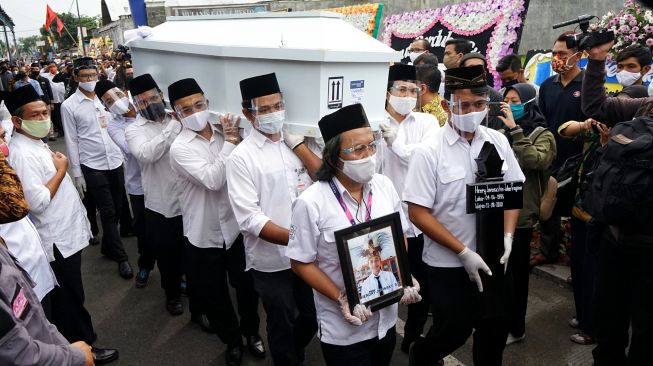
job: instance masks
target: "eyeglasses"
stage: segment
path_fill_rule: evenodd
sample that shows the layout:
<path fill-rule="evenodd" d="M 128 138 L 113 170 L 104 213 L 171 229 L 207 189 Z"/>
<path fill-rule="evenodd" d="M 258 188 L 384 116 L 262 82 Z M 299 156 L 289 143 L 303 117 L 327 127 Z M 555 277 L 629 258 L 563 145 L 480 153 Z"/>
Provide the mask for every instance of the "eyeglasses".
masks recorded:
<path fill-rule="evenodd" d="M 188 116 L 196 112 L 202 111 L 207 109 L 208 107 L 208 102 L 205 100 L 201 100 L 191 105 L 185 106 L 180 106 L 176 108 L 176 110 L 182 117 L 184 116 Z"/>
<path fill-rule="evenodd" d="M 274 104 L 255 107 L 250 108 L 250 110 L 256 112 L 261 115 L 264 114 L 268 114 L 273 112 L 280 111 L 285 109 L 285 104 L 283 100 Z"/>
<path fill-rule="evenodd" d="M 397 92 L 401 95 L 412 95 L 416 96 L 417 95 L 421 92 L 421 88 L 417 87 L 418 88 L 411 88 L 404 86 L 393 86 L 390 88 L 394 90 Z"/>
<path fill-rule="evenodd" d="M 357 156 L 359 156 L 368 151 L 375 153 L 378 145 L 379 144 L 379 140 L 374 140 L 368 144 L 362 144 L 356 145 L 352 147 L 342 149 L 342 152 L 346 154 L 352 154 L 352 153 Z"/>
<path fill-rule="evenodd" d="M 94 80 L 98 78 L 98 74 L 96 73 L 92 74 L 88 74 L 78 75 L 78 78 L 81 82 L 82 80 L 86 81 L 89 81 Z"/>
<path fill-rule="evenodd" d="M 409 47 L 408 52 L 423 52 L 427 50 L 424 49 L 414 48 L 410 48 Z"/>

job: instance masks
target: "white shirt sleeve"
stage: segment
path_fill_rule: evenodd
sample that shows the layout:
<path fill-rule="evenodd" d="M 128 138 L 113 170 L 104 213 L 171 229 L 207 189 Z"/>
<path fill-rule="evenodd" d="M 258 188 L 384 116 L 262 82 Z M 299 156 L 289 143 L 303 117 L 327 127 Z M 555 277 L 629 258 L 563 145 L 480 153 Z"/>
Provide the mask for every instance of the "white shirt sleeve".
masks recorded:
<path fill-rule="evenodd" d="M 265 215 L 259 203 L 259 197 L 257 189 L 252 180 L 249 172 L 244 161 L 239 157 L 231 157 L 227 162 L 227 179 L 229 190 L 229 197 L 237 221 L 241 231 L 245 231 L 255 236 L 259 236 L 260 232 L 267 222 L 272 219 Z"/>
<path fill-rule="evenodd" d="M 525 177 L 517 160 L 514 151 L 510 146 L 505 136 L 500 136 L 503 137 L 500 148 L 503 150 L 503 155 L 506 161 L 505 162 L 507 166 L 507 170 L 504 175 L 504 181 L 518 181 L 525 182 Z"/>
<path fill-rule="evenodd" d="M 21 182 L 24 194 L 30 208 L 30 212 L 37 214 L 43 213 L 49 205 L 51 200 L 49 189 L 42 183 L 44 179 L 43 175 L 39 168 L 41 163 L 33 158 L 22 156 L 19 154 L 10 154 L 10 164 L 14 168 Z"/>
<path fill-rule="evenodd" d="M 81 172 L 79 149 L 77 128 L 75 118 L 73 112 L 70 107 L 70 102 L 68 103 L 63 103 L 61 107 L 61 118 L 65 133 L 64 136 L 70 169 L 74 177 L 78 177 L 82 176 L 82 170 Z"/>
<path fill-rule="evenodd" d="M 320 232 L 316 219 L 320 215 L 314 207 L 313 207 L 300 196 L 293 204 L 291 223 L 288 246 L 286 256 L 294 260 L 304 263 L 313 263 L 317 256 L 317 248 Z"/>
<path fill-rule="evenodd" d="M 428 137 L 431 131 L 439 128 L 439 124 L 437 120 L 434 116 L 429 114 L 420 117 L 418 121 L 419 125 L 417 126 L 421 131 L 420 133 L 423 137 L 420 142 L 408 144 L 401 139 L 397 139 L 394 141 L 390 150 L 401 160 L 403 164 L 408 165 L 411 157 L 415 149 L 420 146 L 424 139 Z"/>
<path fill-rule="evenodd" d="M 171 119 L 161 133 L 153 138 L 148 137 L 144 132 L 144 129 L 139 126 L 131 125 L 125 130 L 125 137 L 132 155 L 141 163 L 153 163 L 159 160 L 168 150 L 175 138 L 181 130 L 181 125 L 178 121 Z M 150 124 L 155 122 L 146 122 Z"/>
<path fill-rule="evenodd" d="M 225 142 L 219 158 L 213 161 L 209 161 L 195 153 L 186 145 L 178 142 L 173 144 L 170 150 L 170 162 L 173 169 L 180 175 L 209 190 L 216 191 L 220 190 L 226 184 L 226 160 L 235 145 Z"/>
<path fill-rule="evenodd" d="M 428 208 L 432 208 L 435 202 L 436 194 L 436 178 L 437 164 L 435 158 L 429 155 L 429 148 L 423 146 L 415 150 L 409 165 L 407 176 L 412 178 L 410 184 L 406 184 L 403 194 L 403 201 L 413 203 Z"/>
<path fill-rule="evenodd" d="M 107 131 L 109 135 L 115 144 L 119 147 L 123 154 L 130 154 L 129 148 L 125 136 L 125 129 L 118 126 L 117 127 L 116 123 L 111 116 L 111 119 L 107 127 Z"/>

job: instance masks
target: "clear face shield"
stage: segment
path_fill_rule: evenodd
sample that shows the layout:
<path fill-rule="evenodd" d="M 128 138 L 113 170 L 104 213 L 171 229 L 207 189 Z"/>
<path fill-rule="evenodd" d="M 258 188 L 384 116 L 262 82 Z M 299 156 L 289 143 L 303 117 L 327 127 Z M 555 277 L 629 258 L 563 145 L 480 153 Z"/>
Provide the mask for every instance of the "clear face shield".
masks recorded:
<path fill-rule="evenodd" d="M 208 100 L 202 95 L 198 95 L 191 98 L 182 98 L 187 99 L 180 103 L 176 102 L 174 106 L 174 110 L 178 118 L 182 123 L 183 126 L 196 132 L 201 131 L 205 128 L 209 120 L 210 112 L 208 108 L 209 104 Z"/>
<path fill-rule="evenodd" d="M 152 89 L 134 96 L 133 99 L 134 104 L 138 112 L 145 118 L 150 121 L 161 122 L 164 120 L 166 115 L 165 104 L 162 93 L 155 88 Z"/>
<path fill-rule="evenodd" d="M 388 91 L 388 103 L 394 111 L 401 115 L 405 116 L 414 111 L 421 111 L 421 106 L 420 97 L 422 91 L 417 81 L 413 80 L 398 80 L 393 82 L 393 84 Z"/>
<path fill-rule="evenodd" d="M 105 106 L 110 112 L 118 115 L 122 115 L 126 113 L 133 108 L 126 94 L 121 90 L 116 87 L 107 91 L 101 98 L 102 101 Z"/>
<path fill-rule="evenodd" d="M 255 119 L 254 126 L 260 131 L 266 134 L 275 134 L 280 132 L 283 126 L 285 119 L 285 103 L 280 93 L 270 95 L 256 98 L 252 102 L 252 106 L 250 110 Z"/>
<path fill-rule="evenodd" d="M 465 137 L 477 131 L 480 126 L 488 127 L 490 114 L 496 113 L 500 113 L 500 102 L 491 103 L 486 92 L 477 94 L 468 88 L 463 90 L 458 90 L 452 93 L 447 103 L 449 107 L 449 120 L 451 127 L 463 137 Z"/>

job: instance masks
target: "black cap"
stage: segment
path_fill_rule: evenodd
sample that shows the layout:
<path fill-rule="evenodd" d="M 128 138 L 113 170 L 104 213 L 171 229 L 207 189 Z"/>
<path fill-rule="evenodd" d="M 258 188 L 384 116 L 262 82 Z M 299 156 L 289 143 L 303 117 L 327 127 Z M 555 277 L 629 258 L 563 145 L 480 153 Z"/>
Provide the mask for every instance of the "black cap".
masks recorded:
<path fill-rule="evenodd" d="M 396 63 L 389 67 L 391 68 L 389 70 L 388 82 L 391 82 L 399 80 L 416 80 L 416 70 L 415 66 L 400 63 Z"/>
<path fill-rule="evenodd" d="M 258 97 L 280 93 L 280 90 L 275 73 L 271 73 L 240 80 L 240 87 L 242 100 L 251 100 Z"/>
<path fill-rule="evenodd" d="M 74 60 L 73 64 L 75 70 L 80 70 L 80 69 L 93 67 L 93 68 L 97 67 L 97 66 L 94 59 L 90 57 L 82 57 Z"/>
<path fill-rule="evenodd" d="M 129 87 L 131 95 L 135 96 L 147 91 L 154 89 L 160 90 L 157 84 L 150 74 L 144 74 L 134 78 L 129 84 Z"/>
<path fill-rule="evenodd" d="M 198 84 L 195 79 L 191 78 L 187 78 L 176 81 L 168 86 L 168 97 L 170 101 L 170 104 L 174 106 L 174 103 L 179 99 L 195 94 L 200 93 L 204 93 L 200 86 Z"/>
<path fill-rule="evenodd" d="M 34 88 L 30 85 L 26 85 L 16 89 L 10 93 L 5 102 L 5 104 L 10 113 L 13 115 L 16 110 L 21 107 L 29 103 L 42 100 Z"/>
<path fill-rule="evenodd" d="M 452 68 L 445 71 L 445 89 L 450 90 L 467 89 L 471 89 L 485 87 L 487 86 L 485 71 L 483 66 L 477 65 L 476 66 Z"/>
<path fill-rule="evenodd" d="M 483 61 L 485 66 L 487 66 L 487 61 L 484 55 L 480 53 L 472 52 L 465 54 L 462 58 L 460 62 L 460 65 L 464 65 L 465 61 L 466 61 L 470 59 L 479 59 Z"/>
<path fill-rule="evenodd" d="M 41 65 L 37 62 L 33 62 L 30 67 L 40 67 Z"/>
<path fill-rule="evenodd" d="M 94 89 L 95 94 L 100 98 L 109 90 L 115 88 L 116 86 L 114 83 L 106 79 L 104 79 L 98 81 Z"/>
<path fill-rule="evenodd" d="M 370 127 L 370 125 L 363 107 L 361 104 L 354 104 L 342 108 L 332 113 L 321 118 L 318 124 L 323 139 L 326 142 L 344 132 L 359 128 Z"/>

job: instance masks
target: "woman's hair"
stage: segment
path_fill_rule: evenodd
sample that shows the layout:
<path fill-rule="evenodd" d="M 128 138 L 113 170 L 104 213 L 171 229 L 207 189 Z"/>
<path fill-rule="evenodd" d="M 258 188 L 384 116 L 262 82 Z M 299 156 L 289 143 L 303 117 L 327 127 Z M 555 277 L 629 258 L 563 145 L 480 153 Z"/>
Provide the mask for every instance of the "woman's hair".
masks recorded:
<path fill-rule="evenodd" d="M 323 162 L 316 174 L 317 179 L 320 181 L 329 181 L 336 175 L 337 171 L 337 166 L 339 158 L 339 154 L 341 142 L 341 138 L 339 134 L 326 142 L 322 153 L 323 157 L 322 158 Z"/>

